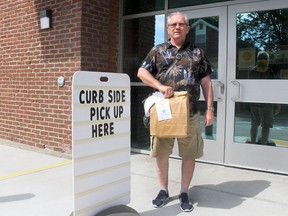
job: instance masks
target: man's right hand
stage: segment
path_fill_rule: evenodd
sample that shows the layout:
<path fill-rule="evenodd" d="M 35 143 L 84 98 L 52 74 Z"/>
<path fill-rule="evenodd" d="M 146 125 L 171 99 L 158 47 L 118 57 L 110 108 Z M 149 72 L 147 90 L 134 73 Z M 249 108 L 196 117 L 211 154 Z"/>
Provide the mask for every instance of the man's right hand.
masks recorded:
<path fill-rule="evenodd" d="M 173 88 L 169 86 L 166 86 L 161 84 L 158 88 L 158 90 L 166 97 L 164 98 L 169 98 L 173 96 L 174 94 Z"/>

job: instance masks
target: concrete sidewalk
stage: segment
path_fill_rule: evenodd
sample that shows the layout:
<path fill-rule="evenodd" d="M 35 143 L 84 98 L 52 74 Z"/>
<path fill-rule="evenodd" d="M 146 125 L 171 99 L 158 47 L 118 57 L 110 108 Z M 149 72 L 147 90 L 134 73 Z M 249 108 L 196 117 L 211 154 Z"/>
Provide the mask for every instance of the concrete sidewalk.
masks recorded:
<path fill-rule="evenodd" d="M 132 155 L 132 197 L 130 206 L 137 210 L 141 216 L 165 215 L 169 216 L 182 215 L 213 216 L 268 216 L 274 215 L 281 216 L 287 215 L 288 209 L 288 177 L 286 176 L 226 167 L 202 163 L 197 163 L 196 168 L 189 193 L 189 196 L 194 206 L 194 210 L 190 213 L 181 212 L 179 207 L 178 196 L 180 188 L 180 177 L 181 161 L 175 159 L 171 159 L 170 168 L 170 181 L 169 192 L 172 199 L 166 206 L 161 209 L 154 209 L 151 205 L 151 201 L 158 193 L 158 185 L 154 170 L 154 161 L 150 157 L 143 155 Z"/>
<path fill-rule="evenodd" d="M 197 163 L 194 176 L 189 193 L 190 198 L 194 205 L 194 210 L 189 213 L 184 213 L 180 211 L 178 200 L 178 195 L 180 188 L 180 175 L 181 161 L 176 159 L 170 159 L 170 180 L 169 191 L 171 198 L 169 203 L 164 207 L 160 209 L 154 209 L 151 204 L 151 200 L 157 195 L 159 189 L 154 169 L 154 159 L 146 155 L 136 154 L 132 154 L 131 159 L 131 201 L 129 206 L 138 211 L 141 216 L 152 216 L 165 215 L 169 216 L 184 215 L 211 216 L 269 216 L 273 215 L 282 216 L 287 215 L 288 209 L 288 176 L 238 169 L 202 163 Z M 0 216 L 69 216 L 73 209 L 72 180 L 72 163 L 70 159 L 67 155 L 56 155 L 46 151 L 39 151 L 32 148 L 28 149 L 24 149 L 18 146 L 4 145 L 0 143 Z"/>
<path fill-rule="evenodd" d="M 70 159 L 48 154 L 43 151 L 36 151 L 36 149 L 27 147 L 27 149 L 23 148 L 23 146 L 0 145 L 0 215 L 3 216 L 55 216 L 69 216 L 72 211 L 73 198 L 72 195 L 72 164 Z"/>

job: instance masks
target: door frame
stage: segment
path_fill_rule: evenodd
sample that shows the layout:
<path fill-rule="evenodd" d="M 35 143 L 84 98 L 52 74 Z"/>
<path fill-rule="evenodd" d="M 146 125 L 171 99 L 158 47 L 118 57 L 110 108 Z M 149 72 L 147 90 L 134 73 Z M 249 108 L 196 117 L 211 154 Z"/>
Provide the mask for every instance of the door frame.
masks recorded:
<path fill-rule="evenodd" d="M 284 173 L 288 174 L 288 148 L 273 147 L 257 145 L 241 144 L 234 142 L 235 108 L 235 102 L 253 102 L 262 101 L 283 103 L 287 103 L 288 97 L 286 96 L 279 100 L 274 94 L 279 90 L 287 88 L 288 80 L 267 81 L 263 81 L 256 83 L 251 80 L 237 80 L 235 76 L 236 72 L 236 19 L 237 13 L 241 13 L 274 9 L 288 8 L 288 4 L 286 0 L 274 0 L 272 1 L 258 2 L 235 5 L 228 6 L 228 30 L 229 34 L 228 41 L 228 50 L 227 69 L 229 72 L 227 75 L 227 120 L 226 126 L 227 134 L 225 138 L 225 165 L 248 168 L 273 172 Z M 260 96 L 255 100 L 255 94 L 260 94 L 258 89 L 258 93 L 254 93 L 255 87 L 263 88 L 269 84 L 269 89 L 274 84 L 273 92 Z M 254 101 L 250 101 L 253 97 Z M 269 100 L 266 99 L 270 96 Z"/>
<path fill-rule="evenodd" d="M 219 16 L 219 25 L 218 48 L 218 78 L 212 80 L 213 85 L 214 101 L 217 101 L 217 107 L 215 110 L 218 112 L 215 115 L 217 119 L 216 130 L 216 140 L 208 139 L 204 139 L 204 156 L 200 158 L 196 161 L 208 162 L 218 164 L 224 164 L 224 150 L 225 130 L 222 129 L 225 128 L 226 96 L 226 92 L 225 88 L 226 84 L 226 70 L 227 48 L 227 6 L 222 6 L 218 7 L 199 9 L 182 11 L 187 14 L 189 19 L 194 18 L 208 17 Z M 173 150 L 172 157 L 178 157 L 178 148 L 174 148 Z M 201 93 L 200 101 L 204 101 L 203 93 Z M 209 53 L 207 53 L 208 59 L 209 57 Z"/>

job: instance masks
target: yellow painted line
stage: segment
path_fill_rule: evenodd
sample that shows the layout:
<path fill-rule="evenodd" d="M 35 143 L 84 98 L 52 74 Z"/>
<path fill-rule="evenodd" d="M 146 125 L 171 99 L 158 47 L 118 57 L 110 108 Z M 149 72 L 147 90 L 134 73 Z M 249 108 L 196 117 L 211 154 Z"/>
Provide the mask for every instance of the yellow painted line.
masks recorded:
<path fill-rule="evenodd" d="M 277 146 L 278 145 L 288 146 L 288 141 L 280 140 L 275 139 L 273 140 Z"/>
<path fill-rule="evenodd" d="M 68 160 L 64 161 L 57 163 L 41 167 L 33 169 L 22 171 L 6 175 L 2 176 L 0 176 L 0 180 L 6 179 L 19 176 L 22 175 L 33 173 L 49 169 L 57 167 L 64 165 L 69 164 L 73 161 L 71 160 Z"/>

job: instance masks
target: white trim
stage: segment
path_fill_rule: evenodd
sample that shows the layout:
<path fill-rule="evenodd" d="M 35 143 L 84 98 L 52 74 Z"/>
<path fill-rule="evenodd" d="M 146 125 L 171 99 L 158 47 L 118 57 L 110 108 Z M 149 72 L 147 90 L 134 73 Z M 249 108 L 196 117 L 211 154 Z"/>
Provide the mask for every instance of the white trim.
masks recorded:
<path fill-rule="evenodd" d="M 244 144 L 234 141 L 235 110 L 236 102 L 268 102 L 287 104 L 288 100 L 288 97 L 286 93 L 288 82 L 287 80 L 263 80 L 260 82 L 255 82 L 255 80 L 250 80 L 236 79 L 236 17 L 238 13 L 252 12 L 254 11 L 271 10 L 284 8 L 288 8 L 288 4 L 287 0 L 272 0 L 270 1 L 236 5 L 230 6 L 228 11 L 228 29 L 229 33 L 228 42 L 228 54 L 227 67 L 229 72 L 227 75 L 227 116 L 230 116 L 229 122 L 227 118 L 227 134 L 225 138 L 225 164 L 234 166 L 251 168 L 261 170 L 280 173 L 288 173 L 288 148 Z M 236 101 L 231 100 L 237 94 Z M 231 82 L 239 83 L 235 86 Z M 277 97 L 275 97 L 275 92 L 277 92 Z M 274 91 L 270 91 L 272 87 Z"/>

